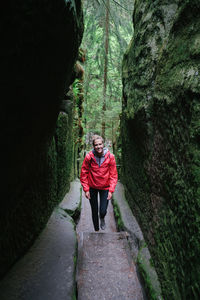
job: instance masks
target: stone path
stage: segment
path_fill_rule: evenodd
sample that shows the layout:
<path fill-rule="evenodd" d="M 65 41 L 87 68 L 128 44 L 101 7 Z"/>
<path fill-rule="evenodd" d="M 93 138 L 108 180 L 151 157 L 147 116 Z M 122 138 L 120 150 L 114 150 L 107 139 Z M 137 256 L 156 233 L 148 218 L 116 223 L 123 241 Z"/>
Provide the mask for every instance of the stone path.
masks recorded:
<path fill-rule="evenodd" d="M 73 274 L 74 270 L 74 257 L 76 254 L 76 239 L 72 223 L 69 217 L 59 210 L 55 210 L 50 219 L 46 227 L 30 249 L 11 269 L 7 274 L 4 279 L 0 281 L 0 300 L 71 300 L 74 292 L 74 278 Z"/>
<path fill-rule="evenodd" d="M 75 287 L 74 276 L 75 272 L 74 257 L 76 257 L 76 246 L 77 240 L 73 220 L 65 211 L 72 212 L 72 211 L 76 212 L 80 204 L 80 180 L 76 180 L 71 183 L 69 194 L 68 192 L 60 204 L 53 212 L 46 226 L 27 253 L 16 262 L 6 275 L 0 282 L 0 300 L 72 300 L 75 294 Z"/>
<path fill-rule="evenodd" d="M 105 220 L 107 226 L 105 231 L 94 232 L 91 216 L 89 201 L 83 195 L 82 202 L 82 207 L 80 220 L 77 227 L 78 243 L 78 255 L 77 278 L 78 300 L 109 300 L 107 299 L 124 300 L 128 299 L 137 300 L 144 299 L 142 289 L 137 276 L 136 268 L 133 262 L 127 238 L 127 232 L 117 232 L 113 212 L 113 208 L 110 201 L 108 208 L 108 213 Z"/>
<path fill-rule="evenodd" d="M 70 191 L 66 195 L 58 207 L 53 212 L 46 226 L 33 245 L 22 258 L 17 261 L 6 275 L 0 282 L 0 300 L 70 300 L 75 299 L 74 264 L 76 253 L 76 235 L 78 238 L 78 261 L 76 273 L 76 278 L 78 290 L 78 300 L 139 300 L 145 299 L 137 274 L 134 262 L 139 256 L 148 275 L 152 279 L 151 283 L 158 295 L 157 299 L 162 299 L 160 289 L 155 272 L 150 265 L 150 255 L 147 248 L 143 247 L 139 250 L 140 246 L 144 244 L 143 235 L 125 200 L 123 186 L 119 181 L 114 195 L 114 199 L 118 204 L 125 228 L 126 232 L 117 232 L 113 212 L 113 208 L 110 201 L 106 218 L 107 227 L 105 231 L 94 232 L 89 201 L 83 195 L 82 202 L 81 217 L 75 232 L 72 218 L 67 214 L 76 215 L 80 205 L 80 181 L 76 180 L 71 183 Z"/>

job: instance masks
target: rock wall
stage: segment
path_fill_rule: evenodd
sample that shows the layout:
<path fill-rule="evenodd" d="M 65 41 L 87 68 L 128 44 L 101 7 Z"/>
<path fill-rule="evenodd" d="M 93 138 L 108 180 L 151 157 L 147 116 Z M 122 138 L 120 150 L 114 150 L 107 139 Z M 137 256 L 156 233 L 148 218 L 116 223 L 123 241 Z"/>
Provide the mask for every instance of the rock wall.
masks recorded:
<path fill-rule="evenodd" d="M 73 138 L 71 133 L 73 108 L 64 116 L 60 115 L 57 121 L 64 93 L 72 82 L 72 75 L 73 67 L 78 55 L 78 48 L 82 39 L 83 27 L 81 0 L 72 1 L 56 0 L 47 1 L 43 0 L 38 2 L 34 1 L 10 1 L 4 5 L 1 18 L 1 72 L 1 108 L 0 112 L 1 140 L 1 191 L 0 214 L 0 277 L 15 261 L 28 248 L 45 225 L 54 207 L 61 199 L 68 186 L 71 173 L 70 165 L 73 158 L 71 147 L 73 148 Z M 69 146 L 67 153 L 63 152 L 62 143 Z M 67 155 L 66 164 L 62 164 L 62 155 Z"/>
<path fill-rule="evenodd" d="M 123 181 L 126 186 L 126 195 L 131 208 L 136 216 L 142 229 L 161 283 L 164 299 L 198 299 L 200 292 L 200 263 L 199 259 L 200 251 L 200 190 L 199 186 L 200 178 L 200 82 L 200 20 L 199 16 L 200 2 L 196 0 L 156 1 L 136 0 L 133 16 L 134 30 L 134 36 L 124 56 L 123 65 L 123 109 L 121 125 L 122 147 Z"/>

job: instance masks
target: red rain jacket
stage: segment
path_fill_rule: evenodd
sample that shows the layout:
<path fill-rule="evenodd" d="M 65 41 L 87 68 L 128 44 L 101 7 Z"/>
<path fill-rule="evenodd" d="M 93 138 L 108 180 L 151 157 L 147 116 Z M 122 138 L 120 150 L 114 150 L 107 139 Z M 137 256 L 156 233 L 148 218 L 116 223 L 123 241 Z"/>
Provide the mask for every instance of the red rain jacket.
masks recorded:
<path fill-rule="evenodd" d="M 88 189 L 91 187 L 97 189 L 104 190 L 108 190 L 113 193 L 115 189 L 118 179 L 116 164 L 114 155 L 108 151 L 105 155 L 105 158 L 102 164 L 99 166 L 96 160 L 92 151 L 90 151 L 86 156 L 83 162 L 81 170 L 80 180 L 82 185 L 85 192 L 90 190 Z"/>

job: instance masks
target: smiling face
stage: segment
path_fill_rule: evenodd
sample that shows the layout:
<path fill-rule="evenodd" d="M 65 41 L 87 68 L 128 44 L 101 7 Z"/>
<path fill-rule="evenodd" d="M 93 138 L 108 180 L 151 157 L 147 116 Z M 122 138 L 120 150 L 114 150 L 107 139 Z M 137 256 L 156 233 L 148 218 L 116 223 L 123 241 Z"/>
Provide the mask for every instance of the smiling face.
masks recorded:
<path fill-rule="evenodd" d="M 103 147 L 104 147 L 102 139 L 98 138 L 96 139 L 95 139 L 93 144 L 94 146 L 94 148 L 98 156 L 102 156 L 103 152 Z"/>

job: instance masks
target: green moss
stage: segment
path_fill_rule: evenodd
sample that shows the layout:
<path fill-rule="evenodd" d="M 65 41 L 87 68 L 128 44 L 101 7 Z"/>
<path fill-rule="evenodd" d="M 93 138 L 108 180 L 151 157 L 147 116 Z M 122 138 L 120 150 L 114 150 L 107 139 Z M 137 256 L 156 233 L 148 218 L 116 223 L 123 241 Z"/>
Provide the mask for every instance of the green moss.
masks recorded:
<path fill-rule="evenodd" d="M 124 231 L 124 224 L 122 219 L 120 210 L 118 205 L 116 201 L 114 199 L 112 202 L 113 206 L 114 214 L 117 227 L 117 230 L 120 231 Z"/>
<path fill-rule="evenodd" d="M 57 153 L 58 175 L 58 195 L 61 200 L 62 198 L 69 189 L 69 185 L 71 178 L 71 171 L 73 163 L 73 145 L 72 124 L 71 117 L 69 117 L 69 114 L 61 113 L 60 112 L 59 117 L 57 122 L 56 133 L 56 149 Z"/>
<path fill-rule="evenodd" d="M 5 58 L 4 83 L 5 99 L 3 109 L 2 129 L 4 142 L 3 153 L 8 155 L 2 155 L 2 168 L 4 174 L 2 204 L 1 208 L 0 259 L 0 276 L 3 276 L 13 263 L 29 248 L 45 225 L 55 206 L 61 201 L 64 194 L 69 187 L 69 182 L 72 178 L 73 154 L 74 139 L 72 130 L 74 114 L 73 108 L 68 115 L 59 118 L 55 135 L 55 127 L 61 100 L 65 92 L 65 86 L 68 90 L 72 78 L 73 65 L 76 59 L 83 32 L 83 18 L 81 1 L 66 1 L 56 5 L 52 2 L 38 4 L 32 0 L 25 3 L 12 4 L 12 8 L 7 15 L 8 22 L 13 24 L 12 36 L 5 34 L 5 50 L 8 55 Z M 20 42 L 17 47 L 15 42 L 10 45 L 8 41 L 18 39 L 17 36 L 26 43 Z M 7 91 L 12 77 L 14 79 L 9 94 Z M 19 84 L 18 78 L 24 84 Z M 16 101 L 16 94 L 19 101 Z"/>
<path fill-rule="evenodd" d="M 73 106 L 70 115 L 64 113 L 60 113 L 57 122 L 56 132 L 49 143 L 44 144 L 38 156 L 35 167 L 36 171 L 32 177 L 27 179 L 27 183 L 26 188 L 23 192 L 18 203 L 12 213 L 4 224 L 6 230 L 2 230 L 0 244 L 2 248 L 0 262 L 2 272 L 8 268 L 20 256 L 31 246 L 36 238 L 44 227 L 56 205 L 62 201 L 63 197 L 69 189 L 71 180 L 74 179 L 73 165 L 75 164 L 74 159 L 75 154 L 72 152 L 78 149 L 74 147 L 74 141 L 77 137 L 74 132 L 73 127 Z M 80 207 L 76 212 L 74 218 L 77 219 L 80 213 Z"/>
<path fill-rule="evenodd" d="M 151 281 L 148 275 L 148 272 L 147 274 L 143 264 L 142 263 L 138 258 L 137 264 L 140 275 L 141 275 L 143 284 L 145 289 L 146 295 L 147 296 L 149 300 L 157 300 L 162 298 L 158 298 L 155 291 L 154 290 L 152 286 Z"/>
<path fill-rule="evenodd" d="M 165 1 L 166 7 L 158 0 L 156 6 L 149 2 L 149 6 L 138 0 L 135 8 L 134 17 L 139 22 L 135 26 L 135 35 L 132 45 L 124 58 L 124 73 L 123 77 L 124 89 L 123 109 L 121 125 L 122 147 L 122 180 L 125 185 L 126 198 L 141 227 L 157 271 L 161 285 L 164 298 L 169 299 L 197 299 L 200 292 L 200 285 L 198 281 L 200 274 L 199 252 L 200 246 L 200 220 L 199 216 L 200 206 L 200 153 L 199 149 L 200 125 L 200 108 L 199 104 L 200 90 L 199 78 L 200 68 L 199 51 L 196 47 L 199 43 L 199 35 L 198 30 L 200 22 L 197 12 L 200 7 L 199 1 L 184 1 L 178 6 L 172 6 L 170 1 Z M 156 33 L 161 37 L 155 40 L 154 26 L 158 26 Z M 152 13 L 154 17 L 144 21 L 145 16 Z M 168 15 L 161 13 L 167 6 L 169 13 Z M 149 27 L 148 36 L 144 33 Z M 141 7 L 144 11 L 141 16 Z M 158 29 L 163 27 L 163 31 Z"/>

